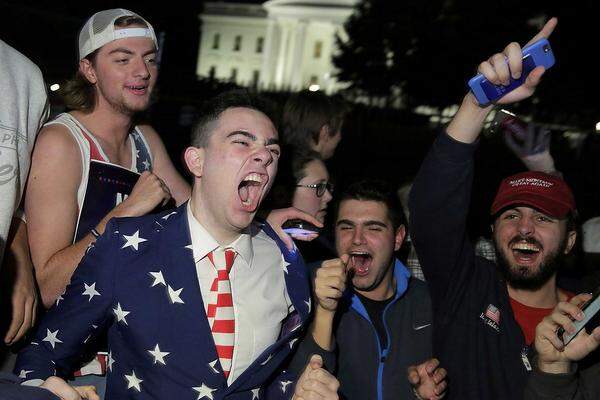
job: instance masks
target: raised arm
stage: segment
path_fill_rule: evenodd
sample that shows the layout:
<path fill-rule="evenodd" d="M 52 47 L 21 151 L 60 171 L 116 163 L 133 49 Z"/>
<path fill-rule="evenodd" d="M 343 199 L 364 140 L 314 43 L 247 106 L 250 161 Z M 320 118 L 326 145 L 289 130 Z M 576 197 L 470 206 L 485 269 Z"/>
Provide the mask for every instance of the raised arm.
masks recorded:
<path fill-rule="evenodd" d="M 476 271 L 472 271 L 474 253 L 466 234 L 466 221 L 470 203 L 473 174 L 473 152 L 484 122 L 492 107 L 480 107 L 474 96 L 469 92 L 464 98 L 459 109 L 447 128 L 446 132 L 437 139 L 423 163 L 412 188 L 410 201 L 411 233 L 426 279 L 432 288 L 431 292 L 435 308 L 441 305 L 452 307 L 452 298 L 447 297 L 450 289 L 457 295 L 466 280 L 471 279 Z M 494 84 L 507 84 L 511 75 L 515 78 L 520 76 L 522 68 L 522 58 L 521 47 L 516 43 L 511 43 L 502 52 L 494 55 L 479 65 L 479 72 Z M 497 104 L 507 104 L 525 99 L 532 95 L 544 72 L 544 67 L 538 67 L 531 72 L 523 85 L 500 99 Z M 557 22 L 553 17 L 531 41 L 533 42 L 552 33 Z"/>
<path fill-rule="evenodd" d="M 473 95 L 470 91 L 465 97 L 460 107 L 447 129 L 448 135 L 459 142 L 468 143 L 473 143 L 478 137 L 481 132 L 485 119 L 491 110 L 493 105 L 481 108 Z M 495 54 L 479 64 L 478 72 L 482 74 L 493 84 L 508 84 L 511 76 L 514 80 L 521 76 L 522 68 L 522 56 L 521 47 L 517 42 L 512 42 L 500 53 Z M 533 94 L 545 70 L 543 66 L 537 66 L 528 76 L 524 84 L 499 99 L 496 104 L 511 104 L 526 99 Z M 557 18 L 551 18 L 544 26 L 524 47 L 543 38 L 548 38 L 554 30 L 557 24 Z"/>

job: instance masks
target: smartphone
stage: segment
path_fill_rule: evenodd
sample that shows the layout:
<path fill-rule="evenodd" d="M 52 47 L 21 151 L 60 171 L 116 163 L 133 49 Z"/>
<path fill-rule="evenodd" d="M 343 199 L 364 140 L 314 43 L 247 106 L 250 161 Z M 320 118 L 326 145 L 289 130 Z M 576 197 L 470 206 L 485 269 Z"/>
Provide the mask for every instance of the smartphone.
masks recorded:
<path fill-rule="evenodd" d="M 539 66 L 544 66 L 547 70 L 554 65 L 555 59 L 549 43 L 547 39 L 542 39 L 522 49 L 523 61 L 522 73 L 519 79 L 510 78 L 509 84 L 505 86 L 501 85 L 495 85 L 489 82 L 481 73 L 469 80 L 468 84 L 480 105 L 484 106 L 499 99 L 511 91 L 522 85 L 529 74 L 532 70 Z"/>
<path fill-rule="evenodd" d="M 584 314 L 584 319 L 580 321 L 572 321 L 576 329 L 574 333 L 567 333 L 562 327 L 557 330 L 557 335 L 563 342 L 565 346 L 570 343 L 583 328 L 590 334 L 596 327 L 600 325 L 600 287 L 595 290 L 592 298 L 581 307 Z"/>
<path fill-rule="evenodd" d="M 320 228 L 308 222 L 304 221 L 300 219 L 292 219 L 283 224 L 283 231 L 291 235 L 311 235 L 320 232 Z"/>

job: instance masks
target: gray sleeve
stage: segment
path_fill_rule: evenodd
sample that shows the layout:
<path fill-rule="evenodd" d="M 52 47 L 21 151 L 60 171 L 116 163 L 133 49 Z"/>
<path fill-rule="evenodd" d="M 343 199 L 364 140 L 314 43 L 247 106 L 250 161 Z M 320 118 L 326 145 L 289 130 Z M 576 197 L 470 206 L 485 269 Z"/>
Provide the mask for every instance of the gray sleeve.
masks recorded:
<path fill-rule="evenodd" d="M 563 374 L 552 374 L 541 372 L 535 367 L 526 386 L 525 391 L 524 400 L 596 400 L 600 398 L 600 362 L 597 362 L 584 369 L 574 363 L 570 372 Z M 534 359 L 534 365 L 538 364 Z"/>

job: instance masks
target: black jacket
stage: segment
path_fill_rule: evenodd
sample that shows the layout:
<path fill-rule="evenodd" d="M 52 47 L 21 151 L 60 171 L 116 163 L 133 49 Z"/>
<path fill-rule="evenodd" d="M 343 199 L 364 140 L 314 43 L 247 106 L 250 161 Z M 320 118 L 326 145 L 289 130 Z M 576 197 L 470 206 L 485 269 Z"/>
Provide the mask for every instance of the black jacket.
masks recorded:
<path fill-rule="evenodd" d="M 333 370 L 340 383 L 339 395 L 342 399 L 353 400 L 394 400 L 415 398 L 407 378 L 407 368 L 411 365 L 419 364 L 430 358 L 432 353 L 431 342 L 432 329 L 431 306 L 427 285 L 422 281 L 411 278 L 409 272 L 400 261 L 396 260 L 395 271 L 397 290 L 395 298 L 387 306 L 384 312 L 384 322 L 388 337 L 388 348 L 381 349 L 379 338 L 366 310 L 357 295 L 348 292 L 349 296 L 341 302 L 338 308 L 334 330 L 336 348 L 325 360 Z M 302 365 L 308 357 L 318 349 L 321 355 L 324 350 L 318 347 L 309 333 L 300 344 L 294 362 Z"/>
<path fill-rule="evenodd" d="M 574 367 L 570 373 L 564 374 L 547 374 L 535 369 L 531 375 L 525 391 L 525 400 L 595 400 L 600 399 L 600 362 L 592 367 L 580 372 Z"/>
<path fill-rule="evenodd" d="M 476 144 L 465 144 L 454 140 L 444 133 L 438 137 L 424 161 L 412 188 L 410 202 L 411 234 L 426 280 L 430 287 L 434 316 L 434 352 L 448 372 L 449 382 L 448 399 L 475 400 L 510 400 L 522 398 L 530 367 L 524 336 L 513 315 L 505 282 L 498 273 L 494 264 L 475 255 L 474 247 L 468 239 L 466 229 L 466 221 L 470 203 L 473 174 L 473 154 Z"/>

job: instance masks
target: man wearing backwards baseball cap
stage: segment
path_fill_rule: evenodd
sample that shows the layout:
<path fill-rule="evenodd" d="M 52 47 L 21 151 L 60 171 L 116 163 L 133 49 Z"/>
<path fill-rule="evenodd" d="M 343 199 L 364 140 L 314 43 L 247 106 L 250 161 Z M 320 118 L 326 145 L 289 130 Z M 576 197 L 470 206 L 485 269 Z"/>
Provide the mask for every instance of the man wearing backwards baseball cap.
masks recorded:
<path fill-rule="evenodd" d="M 571 191 L 563 180 L 554 176 L 537 172 L 527 172 L 507 178 L 501 184 L 491 210 L 493 221 L 493 237 L 499 265 L 476 256 L 465 230 L 470 201 L 473 175 L 473 153 L 484 122 L 493 106 L 480 106 L 470 91 L 444 133 L 438 137 L 422 165 L 411 192 L 410 208 L 412 236 L 431 294 L 434 313 L 434 353 L 446 368 L 451 381 L 448 394 L 449 399 L 520 399 L 533 363 L 528 354 L 535 335 L 535 327 L 559 303 L 570 296 L 556 286 L 556 269 L 560 265 L 562 256 L 570 251 L 576 240 L 575 224 L 576 206 Z M 517 80 L 523 70 L 521 46 L 513 41 L 503 51 L 483 60 L 478 70 L 494 85 L 507 85 L 511 77 Z M 497 104 L 509 104 L 531 97 L 545 69 L 537 66 L 526 78 L 524 84 L 498 100 Z M 553 17 L 529 43 L 549 37 L 558 22 Z"/>
<path fill-rule="evenodd" d="M 173 197 L 177 204 L 183 203 L 190 196 L 190 187 L 175 169 L 158 134 L 148 125 L 133 125 L 136 114 L 148 108 L 158 73 L 156 58 L 158 44 L 152 26 L 138 14 L 122 9 L 99 11 L 88 19 L 79 34 L 79 66 L 75 76 L 66 86 L 63 95 L 70 112 L 62 114 L 44 126 L 38 137 L 33 154 L 31 170 L 26 191 L 26 210 L 32 258 L 43 302 L 47 308 L 58 302 L 86 250 L 104 230 L 108 220 L 114 217 L 132 217 L 147 214 Z M 98 357 L 80 373 L 103 374 L 106 368 L 106 356 Z"/>

